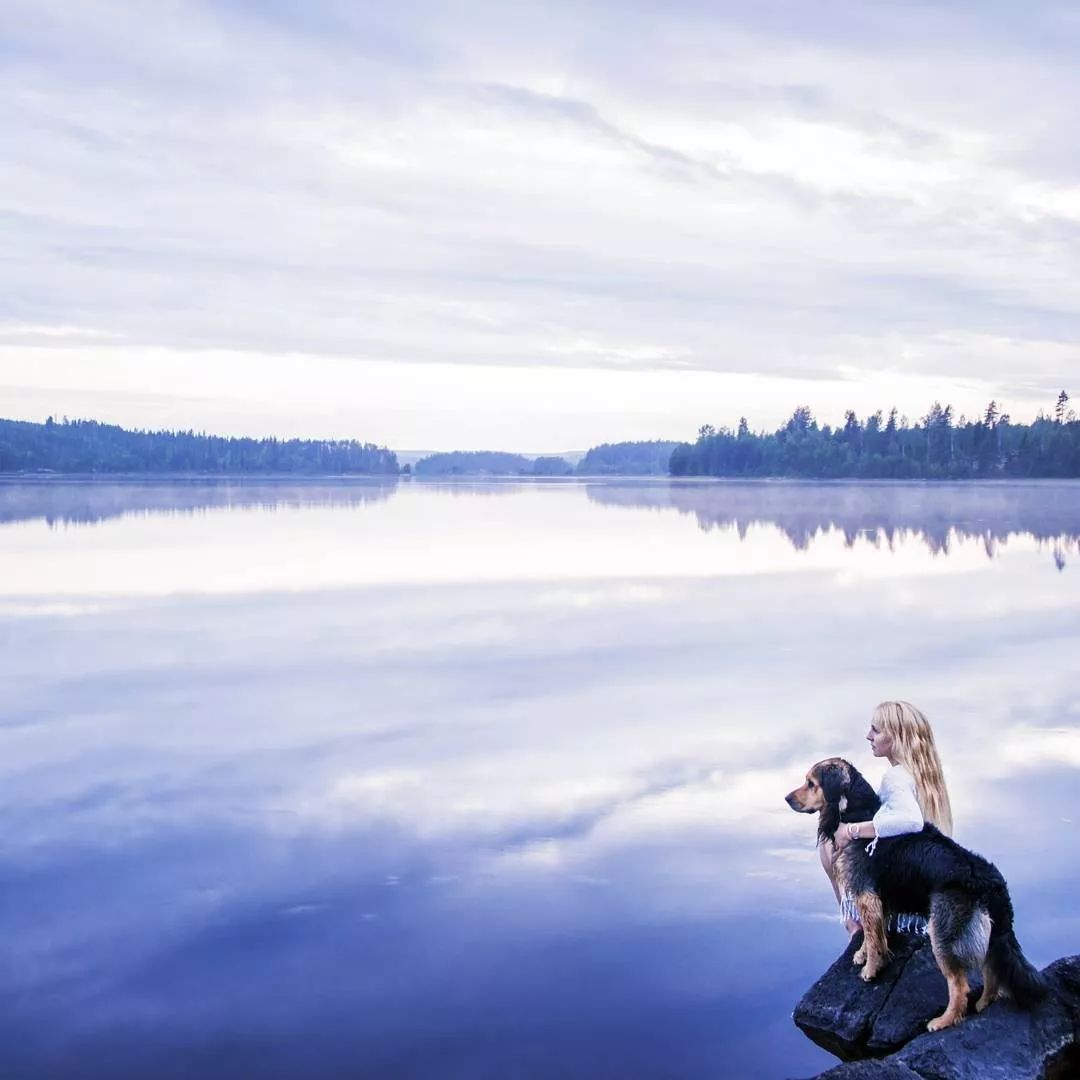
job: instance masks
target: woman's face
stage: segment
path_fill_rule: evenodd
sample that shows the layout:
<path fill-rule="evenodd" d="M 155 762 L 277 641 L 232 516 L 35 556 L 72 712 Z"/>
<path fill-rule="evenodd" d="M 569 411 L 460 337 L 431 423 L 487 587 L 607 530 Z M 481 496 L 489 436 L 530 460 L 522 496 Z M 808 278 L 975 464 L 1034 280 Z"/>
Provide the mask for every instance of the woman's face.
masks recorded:
<path fill-rule="evenodd" d="M 891 756 L 893 748 L 893 741 L 892 736 L 880 730 L 872 723 L 866 736 L 871 745 L 874 756 L 888 758 Z"/>

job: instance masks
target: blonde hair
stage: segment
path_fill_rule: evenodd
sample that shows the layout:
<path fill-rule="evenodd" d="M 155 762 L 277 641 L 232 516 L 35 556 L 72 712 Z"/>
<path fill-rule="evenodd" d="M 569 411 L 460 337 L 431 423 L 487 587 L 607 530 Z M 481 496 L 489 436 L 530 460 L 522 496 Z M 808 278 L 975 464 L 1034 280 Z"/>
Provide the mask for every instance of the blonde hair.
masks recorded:
<path fill-rule="evenodd" d="M 940 759 L 929 722 L 923 713 L 910 703 L 902 701 L 886 701 L 876 706 L 872 718 L 873 726 L 891 737 L 893 744 L 892 756 L 910 772 L 915 782 L 917 799 L 925 820 L 934 824 L 946 835 L 951 835 L 953 827 L 951 806 Z"/>

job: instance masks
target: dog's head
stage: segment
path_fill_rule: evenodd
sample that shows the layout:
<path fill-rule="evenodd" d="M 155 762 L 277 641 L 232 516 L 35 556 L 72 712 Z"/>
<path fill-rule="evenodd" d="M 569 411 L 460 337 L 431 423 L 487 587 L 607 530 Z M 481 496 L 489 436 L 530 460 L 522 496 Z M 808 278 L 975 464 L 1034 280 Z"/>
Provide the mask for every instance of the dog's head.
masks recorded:
<path fill-rule="evenodd" d="M 844 759 L 836 757 L 823 760 L 813 765 L 808 771 L 803 785 L 786 795 L 786 801 L 791 808 L 801 813 L 819 813 L 818 833 L 819 839 L 832 839 L 841 821 L 859 821 L 871 818 L 880 805 L 877 795 L 855 767 Z"/>

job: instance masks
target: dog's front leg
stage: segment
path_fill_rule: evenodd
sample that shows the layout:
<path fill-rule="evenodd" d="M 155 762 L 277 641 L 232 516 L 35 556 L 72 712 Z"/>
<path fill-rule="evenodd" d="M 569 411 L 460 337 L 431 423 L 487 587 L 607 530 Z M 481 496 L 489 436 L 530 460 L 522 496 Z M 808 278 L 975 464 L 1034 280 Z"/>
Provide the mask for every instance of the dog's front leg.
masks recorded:
<path fill-rule="evenodd" d="M 862 967 L 865 963 L 867 958 L 866 939 L 864 934 L 862 943 L 853 955 L 852 960 L 853 965 L 857 967 Z"/>
<path fill-rule="evenodd" d="M 874 979 L 891 958 L 886 937 L 884 908 L 879 896 L 870 890 L 857 895 L 855 899 L 864 934 L 863 945 L 859 952 L 864 952 L 865 960 L 860 974 L 863 981 L 870 981 Z"/>

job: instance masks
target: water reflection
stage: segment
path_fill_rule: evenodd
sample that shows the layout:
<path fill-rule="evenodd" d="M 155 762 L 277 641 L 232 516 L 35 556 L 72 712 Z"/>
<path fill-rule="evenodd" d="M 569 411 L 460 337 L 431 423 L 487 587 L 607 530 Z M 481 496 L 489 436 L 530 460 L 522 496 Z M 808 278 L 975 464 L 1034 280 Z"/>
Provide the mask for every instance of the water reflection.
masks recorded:
<path fill-rule="evenodd" d="M 138 481 L 44 479 L 39 481 L 0 478 L 0 524 L 40 520 L 51 526 L 95 523 L 115 518 L 156 514 L 191 514 L 229 508 L 249 508 L 265 510 L 328 506 L 355 508 L 392 497 L 398 482 L 386 479 L 269 482 L 261 479 Z"/>
<path fill-rule="evenodd" d="M 544 580 L 572 584 L 583 604 L 598 582 L 610 591 L 620 581 L 639 595 L 674 578 L 829 572 L 859 578 L 946 572 L 980 572 L 1006 547 L 1014 555 L 1050 549 L 1060 571 L 1080 534 L 1069 512 L 1079 488 L 1071 483 L 1016 485 L 869 485 L 568 482 L 427 484 L 415 482 L 117 484 L 52 481 L 35 485 L 0 484 L 0 558 L 20 566 L 0 591 L 0 603 L 24 611 L 86 610 L 86 605 L 142 596 L 299 590 L 402 584 Z M 95 522 L 93 538 L 62 524 Z"/>
<path fill-rule="evenodd" d="M 792 1003 L 843 944 L 808 822 L 781 802 L 810 761 L 840 751 L 876 781 L 881 773 L 861 741 L 871 706 L 885 696 L 912 697 L 936 723 L 962 840 L 995 859 L 1009 878 L 1025 950 L 1040 965 L 1075 947 L 1073 797 L 1080 760 L 1080 711 L 1072 673 L 1080 636 L 1080 581 L 1054 573 L 1031 537 L 1011 537 L 990 562 L 977 539 L 954 542 L 946 559 L 898 532 L 893 551 L 846 543 L 834 529 L 797 551 L 780 529 L 793 518 L 703 531 L 681 505 L 645 506 L 668 485 L 500 485 L 431 487 L 409 483 L 373 503 L 315 505 L 287 484 L 273 513 L 256 503 L 192 513 L 103 517 L 97 529 L 50 530 L 39 516 L 0 529 L 0 556 L 22 571 L 1 578 L 0 718 L 0 993 L 3 1076 L 103 1076 L 710 1077 L 806 1077 L 831 1063 L 790 1025 Z M 11 602 L 42 594 L 52 600 L 32 618 Z M 72 594 L 106 599 L 56 610 Z M 132 576 L 169 588 L 131 590 Z M 245 590 L 231 580 L 257 567 Z"/>
<path fill-rule="evenodd" d="M 588 498 L 607 506 L 662 509 L 671 508 L 694 517 L 702 529 L 735 528 L 743 538 L 751 525 L 768 524 L 777 527 L 797 550 L 806 550 L 823 534 L 838 529 L 849 548 L 862 538 L 892 546 L 913 536 L 934 553 L 948 554 L 958 539 L 979 541 L 990 558 L 1012 537 L 1032 537 L 1050 549 L 1059 569 L 1064 569 L 1066 553 L 1077 551 L 1080 540 L 1077 506 L 1080 501 L 1080 481 L 974 483 L 864 483 L 750 482 L 589 485 Z"/>
<path fill-rule="evenodd" d="M 584 490 L 590 502 L 609 507 L 676 511 L 693 517 L 703 531 L 733 529 L 743 541 L 752 525 L 774 526 L 796 550 L 805 551 L 828 532 L 838 532 L 848 548 L 863 540 L 891 548 L 914 537 L 935 554 L 949 554 L 958 540 L 977 540 L 991 559 L 1012 537 L 1032 538 L 1050 550 L 1060 570 L 1069 554 L 1080 549 L 1080 528 L 1074 508 L 1080 500 L 1080 481 L 962 483 L 725 481 L 717 482 L 634 480 L 594 481 L 417 481 L 407 487 L 457 499 L 510 496 L 542 487 Z M 35 481 L 0 479 L 0 524 L 40 520 L 50 526 L 95 523 L 119 517 L 158 514 L 192 514 L 224 509 L 294 510 L 315 507 L 353 509 L 392 498 L 400 489 L 399 481 L 382 479 L 270 482 L 263 480 L 73 481 L 56 478 Z"/>

